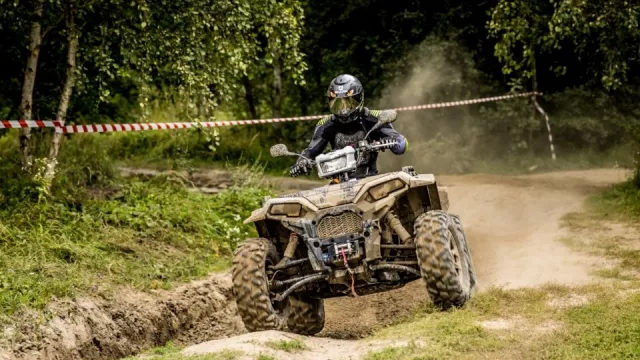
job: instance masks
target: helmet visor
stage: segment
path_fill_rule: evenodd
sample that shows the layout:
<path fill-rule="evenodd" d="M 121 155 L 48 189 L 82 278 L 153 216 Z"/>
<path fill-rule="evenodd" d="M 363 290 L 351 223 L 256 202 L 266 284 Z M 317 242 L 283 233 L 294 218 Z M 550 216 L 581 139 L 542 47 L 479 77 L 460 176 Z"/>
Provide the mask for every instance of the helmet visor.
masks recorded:
<path fill-rule="evenodd" d="M 329 101 L 329 108 L 332 114 L 345 116 L 350 114 L 359 107 L 359 102 L 353 97 L 343 97 L 339 98 L 331 98 Z"/>

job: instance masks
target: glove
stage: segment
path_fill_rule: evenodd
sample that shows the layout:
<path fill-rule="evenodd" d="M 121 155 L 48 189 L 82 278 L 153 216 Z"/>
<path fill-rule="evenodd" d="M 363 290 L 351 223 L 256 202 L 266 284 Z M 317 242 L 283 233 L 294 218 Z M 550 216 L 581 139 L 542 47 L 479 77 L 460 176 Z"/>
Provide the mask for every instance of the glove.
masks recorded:
<path fill-rule="evenodd" d="M 308 174 L 310 171 L 312 167 L 311 163 L 306 159 L 300 159 L 295 165 L 291 167 L 290 172 L 290 176 L 295 177 L 296 177 L 303 174 Z"/>

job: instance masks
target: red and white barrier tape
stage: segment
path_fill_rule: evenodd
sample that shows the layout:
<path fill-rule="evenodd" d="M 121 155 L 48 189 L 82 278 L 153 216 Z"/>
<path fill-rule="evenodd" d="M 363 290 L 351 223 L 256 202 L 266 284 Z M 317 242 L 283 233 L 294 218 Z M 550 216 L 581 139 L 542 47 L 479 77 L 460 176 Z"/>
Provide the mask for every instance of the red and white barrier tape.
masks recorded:
<path fill-rule="evenodd" d="M 500 96 L 484 98 L 465 100 L 449 102 L 432 104 L 431 104 L 403 107 L 393 109 L 399 111 L 406 111 L 441 108 L 460 106 L 481 103 L 498 101 L 515 98 L 521 97 L 538 96 L 542 96 L 542 93 L 536 92 L 526 92 L 528 93 L 511 94 Z"/>
<path fill-rule="evenodd" d="M 89 133 L 120 132 L 154 130 L 179 129 L 191 128 L 195 126 L 210 127 L 221 127 L 277 123 L 286 122 L 314 120 L 321 119 L 327 115 L 315 115 L 311 116 L 249 120 L 239 120 L 204 122 L 143 123 L 123 124 L 100 124 L 78 125 L 64 125 L 64 122 L 55 120 L 51 121 L 31 120 L 4 120 L 0 121 L 0 129 L 7 128 L 55 128 L 58 133 Z M 514 94 L 492 97 L 458 101 L 395 108 L 396 111 L 408 111 L 441 108 L 459 106 L 481 103 L 497 101 L 521 97 L 536 96 L 542 95 L 542 93 L 532 92 Z"/>
<path fill-rule="evenodd" d="M 40 128 L 51 127 L 60 128 L 65 125 L 63 121 L 54 120 L 50 121 L 34 120 L 0 120 L 0 129 L 13 128 Z"/>
<path fill-rule="evenodd" d="M 69 125 L 57 128 L 55 132 L 70 133 L 116 132 L 129 131 L 160 130 L 171 129 L 183 129 L 198 126 L 210 128 L 211 127 L 222 127 L 263 124 L 309 120 L 315 120 L 323 118 L 325 116 L 310 116 L 306 117 L 282 118 L 255 120 L 234 120 L 228 121 L 198 122 L 148 123 L 118 124 L 103 124 L 81 125 Z"/>
<path fill-rule="evenodd" d="M 551 156 L 553 161 L 555 161 L 557 157 L 556 156 L 555 147 L 553 142 L 553 138 L 551 130 L 550 122 L 548 114 L 546 113 L 537 101 L 537 100 L 534 95 L 532 98 L 534 105 L 540 114 L 545 118 L 546 126 L 548 133 L 548 137 L 550 149 Z"/>

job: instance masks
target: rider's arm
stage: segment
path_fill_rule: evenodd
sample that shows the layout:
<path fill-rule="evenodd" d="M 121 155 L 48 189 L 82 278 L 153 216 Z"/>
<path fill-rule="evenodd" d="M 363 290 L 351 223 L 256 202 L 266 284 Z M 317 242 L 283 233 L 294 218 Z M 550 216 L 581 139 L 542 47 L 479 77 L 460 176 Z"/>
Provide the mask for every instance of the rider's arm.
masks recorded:
<path fill-rule="evenodd" d="M 378 130 L 381 134 L 380 138 L 389 138 L 396 141 L 398 144 L 391 148 L 391 152 L 398 155 L 405 153 L 408 148 L 408 142 L 404 136 L 399 133 L 393 128 L 392 124 L 385 124 Z"/>
<path fill-rule="evenodd" d="M 329 119 L 326 118 L 319 121 L 314 131 L 313 137 L 310 143 L 306 149 L 302 153 L 302 155 L 310 159 L 315 159 L 315 157 L 323 152 L 328 142 L 323 135 Z"/>
<path fill-rule="evenodd" d="M 408 148 L 408 142 L 405 137 L 396 131 L 393 127 L 391 123 L 387 123 L 375 131 L 374 138 L 381 139 L 387 138 L 395 141 L 398 143 L 391 150 L 394 154 L 399 155 L 405 153 Z M 395 118 L 398 114 L 393 110 L 369 110 L 369 117 L 372 121 L 377 122 L 377 119 L 382 117 L 389 116 Z"/>

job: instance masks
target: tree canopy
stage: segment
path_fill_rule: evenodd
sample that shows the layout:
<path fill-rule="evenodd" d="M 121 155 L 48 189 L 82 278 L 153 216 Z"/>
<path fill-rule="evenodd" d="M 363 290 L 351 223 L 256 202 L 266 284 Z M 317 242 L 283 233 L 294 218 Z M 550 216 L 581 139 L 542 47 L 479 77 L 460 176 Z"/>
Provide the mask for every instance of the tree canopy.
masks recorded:
<path fill-rule="evenodd" d="M 325 113 L 326 107 L 324 96 L 328 82 L 339 73 L 354 73 L 364 84 L 367 104 L 388 103 L 390 92 L 399 90 L 422 63 L 439 67 L 439 75 L 450 75 L 447 85 L 416 88 L 421 100 L 454 100 L 450 96 L 479 96 L 514 90 L 538 90 L 548 94 L 545 105 L 558 117 L 559 138 L 580 147 L 598 136 L 610 145 L 619 134 L 637 128 L 633 122 L 640 75 L 640 3 L 626 0 L 499 0 L 479 1 L 358 0 L 346 2 L 298 0 L 237 1 L 185 0 L 82 1 L 72 0 L 0 0 L 0 50 L 3 69 L 0 76 L 0 118 L 30 117 L 43 119 L 64 116 L 71 122 L 121 122 L 142 121 L 150 114 L 151 104 L 159 102 L 181 108 L 179 121 L 222 117 L 257 117 Z M 475 107 L 479 125 L 492 134 L 518 134 L 512 142 L 531 144 L 545 132 L 538 119 L 532 118 L 532 108 L 506 111 L 505 105 Z M 264 130 L 260 136 L 303 143 L 309 130 L 307 124 L 291 124 Z M 505 116 L 487 115 L 492 111 L 504 112 Z M 521 101 L 514 107 L 527 108 Z"/>

